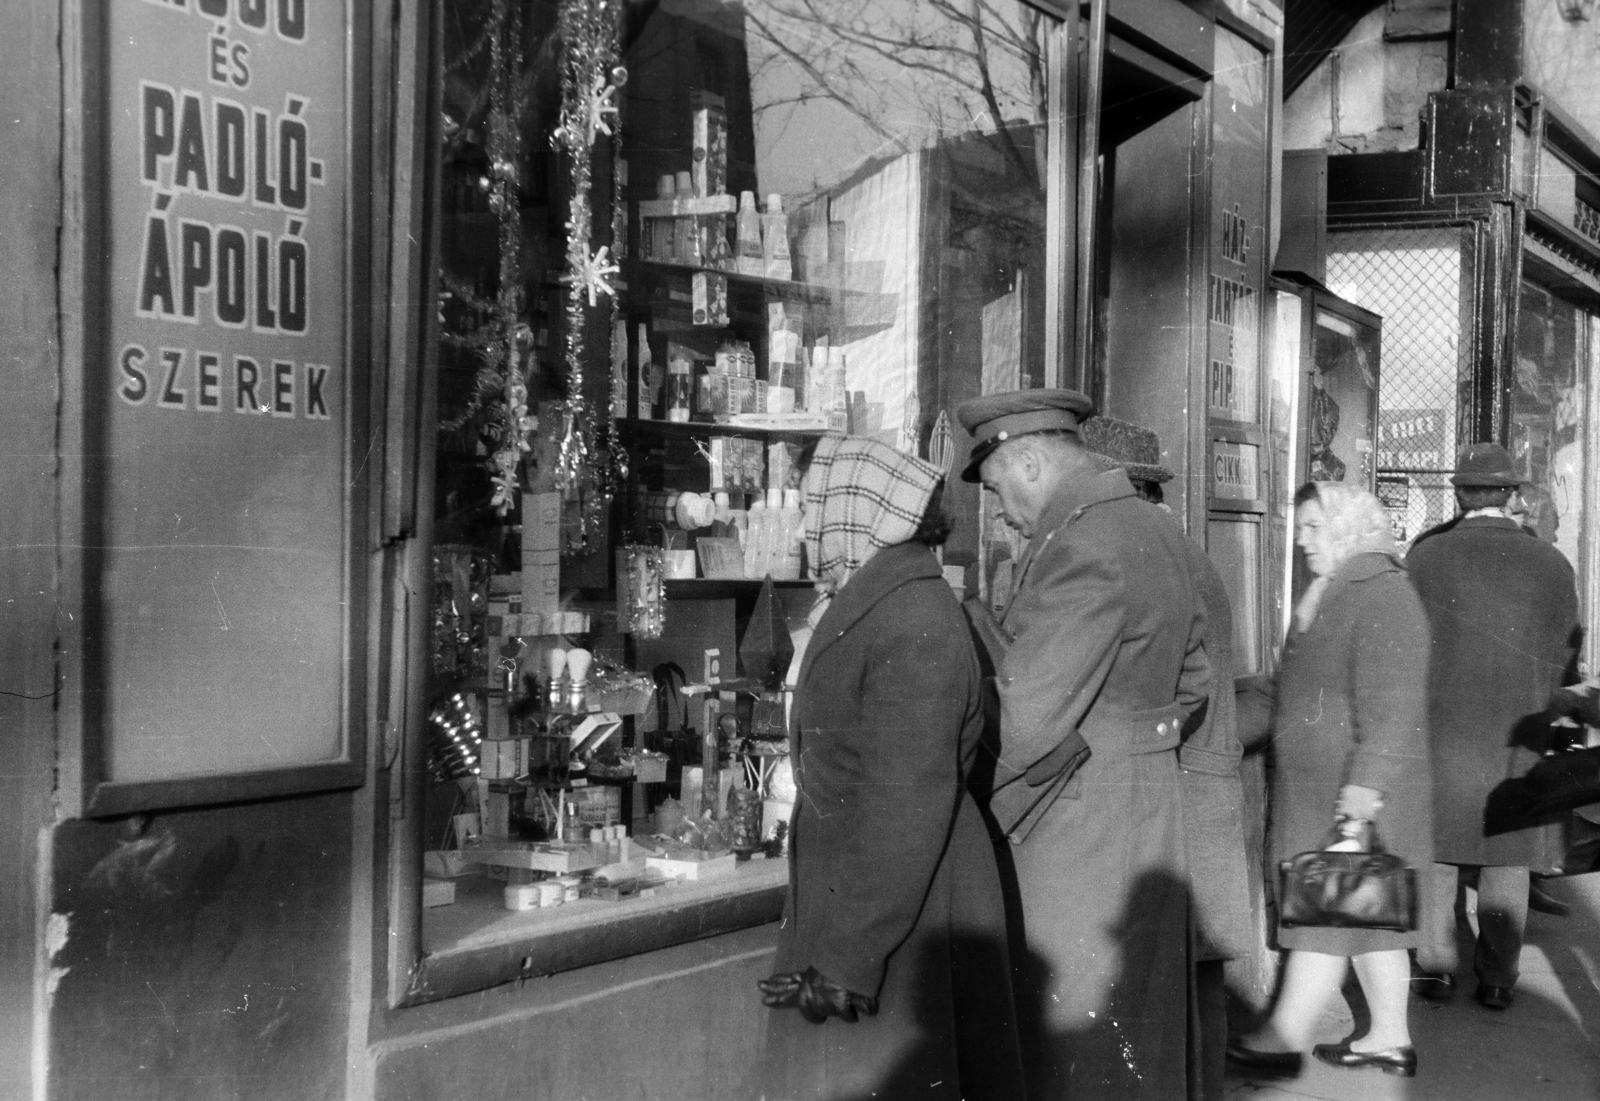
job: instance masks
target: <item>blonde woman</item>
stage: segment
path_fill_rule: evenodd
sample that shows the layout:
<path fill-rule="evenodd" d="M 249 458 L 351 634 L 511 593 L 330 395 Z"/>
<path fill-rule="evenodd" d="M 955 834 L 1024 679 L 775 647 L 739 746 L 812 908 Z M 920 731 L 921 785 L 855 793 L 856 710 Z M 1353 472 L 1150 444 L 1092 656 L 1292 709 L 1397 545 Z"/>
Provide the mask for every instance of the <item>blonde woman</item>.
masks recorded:
<path fill-rule="evenodd" d="M 1297 606 L 1284 652 L 1272 720 L 1272 848 L 1275 861 L 1328 846 L 1338 819 L 1371 821 L 1385 847 L 1414 867 L 1428 868 L 1432 853 L 1431 788 L 1426 726 L 1429 629 L 1419 600 L 1398 560 L 1387 515 L 1375 497 L 1361 489 L 1337 484 L 1309 483 L 1296 494 L 1296 539 L 1315 578 Z M 1353 964 L 1372 1018 L 1366 1033 L 1340 1043 L 1316 1045 L 1312 1053 L 1324 1062 L 1351 1069 L 1373 1067 L 1395 1075 L 1414 1076 L 1418 1060 L 1408 1031 L 1409 949 L 1419 945 L 1418 933 L 1320 927 L 1279 927 L 1279 945 L 1287 951 L 1282 981 L 1271 1015 L 1257 1031 L 1230 1044 L 1229 1055 L 1236 1062 L 1266 1073 L 1297 1075 L 1314 1026 Z"/>

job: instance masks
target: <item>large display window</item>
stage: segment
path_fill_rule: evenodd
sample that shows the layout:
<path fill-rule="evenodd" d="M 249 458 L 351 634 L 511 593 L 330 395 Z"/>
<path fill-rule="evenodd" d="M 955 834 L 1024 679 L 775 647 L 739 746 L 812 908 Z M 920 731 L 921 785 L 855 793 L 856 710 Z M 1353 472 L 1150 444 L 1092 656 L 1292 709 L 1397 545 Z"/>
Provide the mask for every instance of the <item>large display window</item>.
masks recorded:
<path fill-rule="evenodd" d="M 1527 511 L 1525 523 L 1542 539 L 1554 544 L 1567 557 L 1579 579 L 1580 607 L 1588 608 L 1591 597 L 1592 533 L 1587 521 L 1592 506 L 1585 474 L 1592 461 L 1596 315 L 1526 280 L 1520 286 L 1515 364 L 1511 379 L 1509 449 L 1519 472 L 1528 479 L 1521 492 Z"/>
<path fill-rule="evenodd" d="M 1063 298 L 1059 189 L 1067 174 L 1063 71 L 1070 28 L 1048 11 L 1017 0 L 976 7 L 904 0 L 866 5 L 822 2 L 606 4 L 458 0 L 445 6 L 439 67 L 442 152 L 431 580 L 424 645 L 427 722 L 416 815 L 404 832 L 400 889 L 421 895 L 416 935 L 423 954 L 400 1001 L 426 1001 L 527 974 L 548 973 L 777 918 L 787 875 L 783 836 L 793 788 L 786 780 L 783 679 L 813 595 L 799 546 L 798 467 L 808 440 L 828 430 L 866 434 L 954 469 L 966 444 L 947 410 L 975 392 L 1055 383 L 1064 351 L 1052 328 Z M 954 584 L 972 557 L 971 537 L 945 558 Z M 953 501 L 958 522 L 977 513 L 974 493 Z"/>

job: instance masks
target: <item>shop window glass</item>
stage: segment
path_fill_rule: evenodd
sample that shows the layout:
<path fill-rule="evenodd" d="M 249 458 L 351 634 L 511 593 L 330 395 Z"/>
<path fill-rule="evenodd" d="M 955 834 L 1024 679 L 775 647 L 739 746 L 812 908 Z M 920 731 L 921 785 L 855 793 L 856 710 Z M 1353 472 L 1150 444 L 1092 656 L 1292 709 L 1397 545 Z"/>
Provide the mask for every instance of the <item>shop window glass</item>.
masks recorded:
<path fill-rule="evenodd" d="M 1234 615 L 1233 666 L 1236 676 L 1257 672 L 1261 667 L 1260 633 L 1256 625 L 1260 622 L 1262 582 L 1261 521 L 1255 517 L 1223 518 L 1213 516 L 1207 522 L 1207 552 L 1221 575 L 1228 592 Z"/>
<path fill-rule="evenodd" d="M 628 7 L 620 28 L 617 133 L 592 145 L 590 247 L 605 245 L 620 268 L 573 327 L 566 283 L 574 181 L 570 162 L 550 150 L 562 98 L 558 5 L 452 0 L 445 9 L 442 287 L 435 588 L 430 699 L 436 765 L 422 830 L 428 870 L 454 886 L 454 900 L 423 911 L 424 968 L 451 958 L 476 961 L 476 978 L 418 981 L 429 997 L 500 980 L 496 952 L 525 972 L 559 970 L 778 917 L 786 861 L 757 857 L 669 887 L 634 854 L 609 887 L 585 880 L 575 901 L 508 912 L 524 881 L 550 882 L 545 871 L 450 855 L 471 832 L 506 851 L 559 841 L 561 808 L 586 831 L 620 825 L 645 842 L 670 796 L 693 817 L 701 805 L 689 778 L 718 719 L 703 700 L 638 707 L 596 752 L 574 751 L 568 720 L 553 721 L 540 679 L 552 648 L 583 646 L 622 677 L 645 678 L 675 663 L 692 684 L 711 675 L 716 650 L 725 681 L 739 674 L 762 573 L 788 578 L 776 616 L 802 623 L 810 590 L 794 563 L 750 560 L 755 499 L 783 503 L 783 465 L 809 434 L 843 428 L 946 463 L 955 457 L 945 408 L 968 393 L 1045 384 L 1045 303 L 1060 281 L 1045 265 L 1052 61 L 1059 66 L 1059 24 L 1019 0 L 968 7 L 914 0 L 775 0 L 756 3 L 680 0 Z M 629 459 L 608 514 L 596 521 L 597 480 L 564 495 L 548 476 L 567 403 L 580 393 L 597 427 L 590 462 L 599 464 L 612 438 Z M 529 412 L 540 420 L 514 490 L 495 483 L 485 457 L 498 448 L 496 350 L 515 332 Z M 616 543 L 665 545 L 665 632 L 649 639 L 613 603 Z M 733 753 L 720 785 L 764 787 L 762 836 L 770 842 L 786 808 L 773 763 Z M 559 600 L 560 621 L 538 607 L 532 570 Z M 719 704 L 750 728 L 763 720 L 725 691 Z M 719 557 L 716 537 L 743 540 L 744 561 Z M 448 731 L 466 729 L 488 740 L 459 752 Z M 523 61 L 496 87 L 493 69 L 516 50 Z M 571 390 L 574 345 L 583 370 L 582 391 Z M 563 639 L 527 629 L 533 623 L 566 628 Z M 430 904 L 451 893 L 429 882 Z"/>
<path fill-rule="evenodd" d="M 1256 672 L 1262 653 L 1263 560 L 1262 526 L 1267 510 L 1272 446 L 1263 423 L 1262 305 L 1267 276 L 1268 165 L 1269 58 L 1261 50 L 1224 28 L 1217 29 L 1211 130 L 1212 208 L 1209 218 L 1206 387 L 1208 431 L 1206 548 L 1229 589 L 1234 619 L 1234 664 L 1237 674 Z"/>
<path fill-rule="evenodd" d="M 1584 576 L 1585 534 L 1584 476 L 1589 432 L 1588 314 L 1531 283 L 1523 282 L 1519 296 L 1516 356 L 1512 377 L 1510 450 L 1517 467 L 1529 480 L 1522 492 L 1528 506 L 1527 524 L 1542 538 L 1554 544 L 1570 561 L 1581 580 Z"/>

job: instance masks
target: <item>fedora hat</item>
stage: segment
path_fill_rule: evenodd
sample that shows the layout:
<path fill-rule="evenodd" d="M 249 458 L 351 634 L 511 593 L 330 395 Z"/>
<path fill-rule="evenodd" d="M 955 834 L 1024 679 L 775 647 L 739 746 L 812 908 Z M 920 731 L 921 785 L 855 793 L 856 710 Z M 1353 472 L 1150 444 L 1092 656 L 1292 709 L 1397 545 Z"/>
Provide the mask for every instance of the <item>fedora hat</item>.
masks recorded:
<path fill-rule="evenodd" d="M 1515 488 L 1527 481 L 1514 472 L 1512 459 L 1504 447 L 1497 442 L 1473 443 L 1461 451 L 1457 467 L 1450 480 L 1452 485 L 1460 487 L 1492 487 Z"/>
<path fill-rule="evenodd" d="M 1173 472 L 1160 464 L 1161 452 L 1159 436 L 1154 431 L 1120 419 L 1103 415 L 1088 417 L 1079 427 L 1078 433 L 1086 450 L 1108 468 L 1124 468 L 1130 480 L 1163 483 L 1173 478 Z"/>

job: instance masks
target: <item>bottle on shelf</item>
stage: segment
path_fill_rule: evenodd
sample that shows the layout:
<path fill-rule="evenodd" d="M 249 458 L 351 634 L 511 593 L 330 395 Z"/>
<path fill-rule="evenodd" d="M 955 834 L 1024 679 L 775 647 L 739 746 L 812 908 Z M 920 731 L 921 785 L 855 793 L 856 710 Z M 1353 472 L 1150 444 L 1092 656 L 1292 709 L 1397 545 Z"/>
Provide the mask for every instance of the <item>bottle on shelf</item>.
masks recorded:
<path fill-rule="evenodd" d="M 642 420 L 651 419 L 662 380 L 659 369 L 653 361 L 648 335 L 648 327 L 641 322 L 637 327 L 638 367 L 636 416 Z"/>
<path fill-rule="evenodd" d="M 568 690 L 564 678 L 568 655 L 568 650 L 557 647 L 546 652 L 545 658 L 547 678 L 545 703 L 547 712 L 557 712 L 564 708 Z"/>
<path fill-rule="evenodd" d="M 566 704 L 566 709 L 574 713 L 587 712 L 587 695 L 588 689 L 587 678 L 592 656 L 588 650 L 575 648 L 567 652 L 567 666 L 569 677 L 569 686 Z"/>
<path fill-rule="evenodd" d="M 759 277 L 764 274 L 765 268 L 762 247 L 760 215 L 754 193 L 750 191 L 741 191 L 736 226 L 736 270 L 739 274 Z"/>
<path fill-rule="evenodd" d="M 788 215 L 783 211 L 781 195 L 774 193 L 766 197 L 766 210 L 761 214 L 760 222 L 764 276 L 769 279 L 788 280 L 792 279 L 792 263 L 788 235 Z"/>
<path fill-rule="evenodd" d="M 693 361 L 684 350 L 675 348 L 668 364 L 666 402 L 666 420 L 677 423 L 687 423 L 690 418 L 693 387 Z"/>

